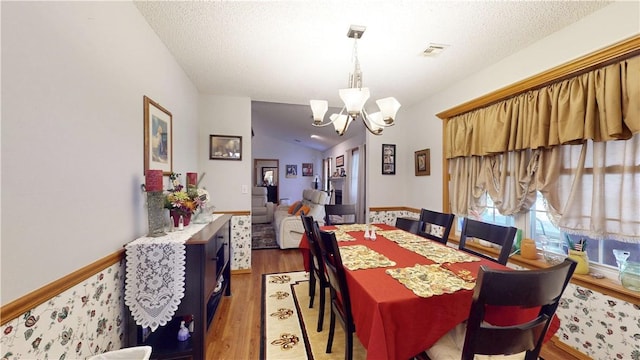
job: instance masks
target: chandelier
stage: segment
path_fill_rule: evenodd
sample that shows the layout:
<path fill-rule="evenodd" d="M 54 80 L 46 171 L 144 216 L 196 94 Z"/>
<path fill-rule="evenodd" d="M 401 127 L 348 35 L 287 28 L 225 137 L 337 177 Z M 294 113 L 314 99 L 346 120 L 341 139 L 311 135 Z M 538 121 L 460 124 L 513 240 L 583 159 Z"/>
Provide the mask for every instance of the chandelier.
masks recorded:
<path fill-rule="evenodd" d="M 347 36 L 354 39 L 353 52 L 353 71 L 349 76 L 348 88 L 343 89 L 339 89 L 339 95 L 344 104 L 339 114 L 333 113 L 329 118 L 329 122 L 324 122 L 324 117 L 328 109 L 328 101 L 324 100 L 310 100 L 310 104 L 313 114 L 313 126 L 321 127 L 333 124 L 338 135 L 342 136 L 347 130 L 351 122 L 360 117 L 368 131 L 375 135 L 380 135 L 385 127 L 394 125 L 395 116 L 401 105 L 394 97 L 383 98 L 376 101 L 380 111 L 370 114 L 365 111 L 364 106 L 370 95 L 369 89 L 362 86 L 362 74 L 358 58 L 357 49 L 357 42 L 367 28 L 363 26 L 351 25 L 348 32 Z"/>

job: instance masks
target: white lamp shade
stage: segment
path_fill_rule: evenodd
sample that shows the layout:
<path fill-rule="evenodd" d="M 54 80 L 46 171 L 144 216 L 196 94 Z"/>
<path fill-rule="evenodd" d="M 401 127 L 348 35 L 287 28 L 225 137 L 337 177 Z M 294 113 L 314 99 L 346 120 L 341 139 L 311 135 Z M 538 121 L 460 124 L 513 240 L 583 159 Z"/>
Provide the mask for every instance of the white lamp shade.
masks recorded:
<path fill-rule="evenodd" d="M 341 136 L 345 133 L 350 123 L 350 119 L 348 115 L 332 114 L 330 118 L 337 133 Z"/>
<path fill-rule="evenodd" d="M 384 122 L 387 126 L 393 124 L 397 112 L 402 105 L 393 97 L 389 97 L 387 98 L 380 99 L 376 101 L 376 102 L 381 111 Z"/>
<path fill-rule="evenodd" d="M 310 100 L 310 105 L 312 110 L 314 123 L 318 124 L 322 122 L 326 113 L 328 109 L 328 101 L 324 100 Z"/>
<path fill-rule="evenodd" d="M 382 114 L 379 112 L 374 112 L 376 113 L 366 114 L 368 115 L 364 121 L 369 129 L 373 134 L 378 135 L 382 133 L 384 127 L 386 126 L 382 118 Z"/>
<path fill-rule="evenodd" d="M 353 116 L 358 115 L 361 111 L 364 105 L 370 96 L 369 88 L 348 88 L 346 89 L 340 89 L 339 92 L 340 97 L 344 103 L 348 113 Z"/>

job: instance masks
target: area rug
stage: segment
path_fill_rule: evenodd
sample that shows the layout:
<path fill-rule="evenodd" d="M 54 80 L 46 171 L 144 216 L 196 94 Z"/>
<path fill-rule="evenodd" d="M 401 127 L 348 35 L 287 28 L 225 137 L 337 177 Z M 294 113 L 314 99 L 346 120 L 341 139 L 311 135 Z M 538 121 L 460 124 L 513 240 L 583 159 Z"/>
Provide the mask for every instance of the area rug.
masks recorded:
<path fill-rule="evenodd" d="M 272 224 L 252 224 L 252 250 L 267 249 L 275 249 L 279 247 L 276 241 L 274 228 Z"/>
<path fill-rule="evenodd" d="M 313 308 L 309 308 L 309 297 L 308 293 L 309 279 L 307 272 L 294 272 L 263 275 L 262 299 L 261 340 L 260 359 L 267 360 L 290 359 L 344 359 L 344 331 L 337 320 L 331 354 L 325 353 L 329 328 L 329 317 L 330 313 L 329 294 L 328 289 L 324 323 L 322 332 L 316 332 L 319 304 L 319 289 L 317 288 Z M 366 359 L 366 351 L 354 333 L 354 359 Z"/>

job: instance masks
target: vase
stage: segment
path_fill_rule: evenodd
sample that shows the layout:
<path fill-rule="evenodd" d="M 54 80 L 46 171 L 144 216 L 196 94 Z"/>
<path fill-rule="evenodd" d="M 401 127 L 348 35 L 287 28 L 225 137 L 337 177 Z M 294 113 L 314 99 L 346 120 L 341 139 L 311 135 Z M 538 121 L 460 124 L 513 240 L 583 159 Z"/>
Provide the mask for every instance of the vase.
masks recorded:
<path fill-rule="evenodd" d="M 570 249 L 568 257 L 573 260 L 576 261 L 577 265 L 574 272 L 576 274 L 589 274 L 589 262 L 587 254 L 585 251 L 579 251 Z"/>
<path fill-rule="evenodd" d="M 188 226 L 190 222 L 191 218 L 191 213 L 183 213 L 176 210 L 170 210 L 170 216 L 172 217 L 174 226 L 176 228 L 180 227 L 179 226 L 179 221 L 181 215 L 183 218 L 183 226 Z"/>

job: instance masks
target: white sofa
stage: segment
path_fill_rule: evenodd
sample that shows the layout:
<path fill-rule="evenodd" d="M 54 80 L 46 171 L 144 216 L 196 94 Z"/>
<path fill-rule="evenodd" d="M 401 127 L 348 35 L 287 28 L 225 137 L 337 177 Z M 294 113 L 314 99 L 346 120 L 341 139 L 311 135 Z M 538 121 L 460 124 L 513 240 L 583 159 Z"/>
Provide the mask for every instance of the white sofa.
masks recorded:
<path fill-rule="evenodd" d="M 276 237 L 276 241 L 281 249 L 298 248 L 304 231 L 300 215 L 293 215 L 288 213 L 289 205 L 279 205 L 274 212 L 274 226 Z M 305 215 L 310 215 L 318 222 L 320 226 L 324 225 L 324 220 L 325 214 L 324 205 L 328 202 L 329 198 L 327 193 L 323 191 L 311 189 L 303 189 L 302 203 L 309 207 L 309 213 Z"/>

